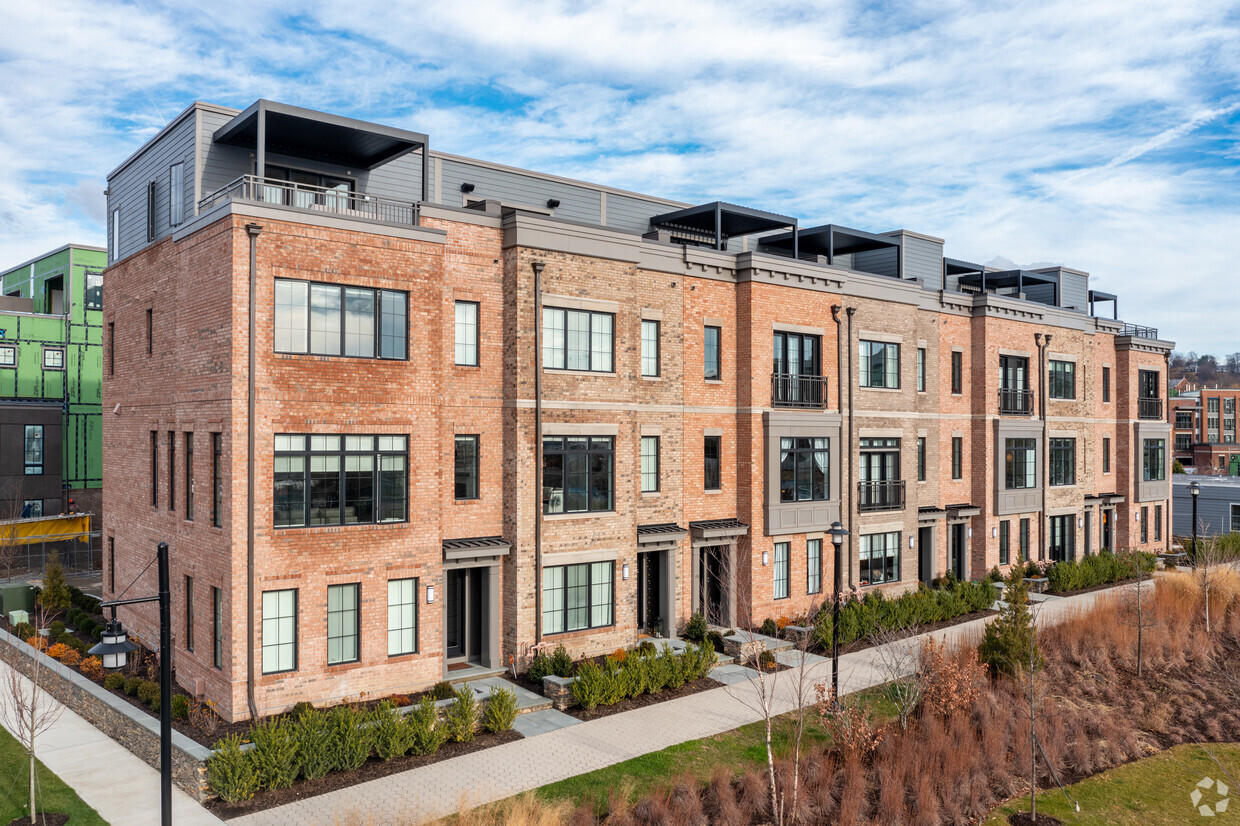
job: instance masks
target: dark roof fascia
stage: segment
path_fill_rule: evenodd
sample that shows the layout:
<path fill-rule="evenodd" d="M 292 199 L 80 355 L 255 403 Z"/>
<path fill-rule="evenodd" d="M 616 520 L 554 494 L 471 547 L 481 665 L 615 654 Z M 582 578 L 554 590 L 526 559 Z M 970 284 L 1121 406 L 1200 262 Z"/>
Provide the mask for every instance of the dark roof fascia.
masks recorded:
<path fill-rule="evenodd" d="M 900 248 L 904 245 L 902 236 L 883 235 L 832 224 L 827 224 L 814 227 L 796 230 L 800 253 L 820 249 L 822 254 L 828 254 L 828 250 L 835 255 L 841 255 L 887 248 Z M 773 247 L 784 249 L 791 248 L 792 232 L 786 232 L 760 238 L 758 247 Z M 835 239 L 848 238 L 854 239 L 853 249 L 846 244 L 836 246 Z M 866 242 L 864 248 L 857 246 L 856 241 Z"/>
<path fill-rule="evenodd" d="M 265 99 L 259 99 L 237 115 L 214 133 L 213 140 L 218 143 L 225 143 L 237 132 L 245 128 L 247 120 L 257 114 L 260 109 L 270 113 L 304 119 L 327 125 L 358 130 L 378 135 L 394 140 L 415 142 L 425 146 L 430 138 L 425 134 L 304 108 Z"/>

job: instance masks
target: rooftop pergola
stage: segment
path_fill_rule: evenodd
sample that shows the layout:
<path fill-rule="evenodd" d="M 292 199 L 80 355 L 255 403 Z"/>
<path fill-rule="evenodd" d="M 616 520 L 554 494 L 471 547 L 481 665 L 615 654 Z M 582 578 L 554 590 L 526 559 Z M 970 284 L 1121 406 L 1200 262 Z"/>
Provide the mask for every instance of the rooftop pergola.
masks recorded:
<path fill-rule="evenodd" d="M 900 239 L 871 233 L 831 224 L 759 238 L 759 248 L 792 254 L 795 258 L 801 252 L 825 256 L 829 265 L 834 263 L 835 256 L 894 248 L 897 254 L 898 270 L 902 277 L 903 267 L 902 243 Z"/>
<path fill-rule="evenodd" d="M 717 201 L 652 217 L 649 224 L 657 229 L 680 230 L 712 241 L 715 249 L 722 250 L 730 238 L 791 227 L 795 251 L 797 218 Z"/>

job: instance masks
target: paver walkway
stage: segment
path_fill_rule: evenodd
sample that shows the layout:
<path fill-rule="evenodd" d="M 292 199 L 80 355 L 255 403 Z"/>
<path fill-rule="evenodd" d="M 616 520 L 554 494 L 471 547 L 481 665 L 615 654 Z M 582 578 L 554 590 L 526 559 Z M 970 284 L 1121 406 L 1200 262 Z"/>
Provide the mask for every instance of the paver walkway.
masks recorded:
<path fill-rule="evenodd" d="M 36 756 L 106 820 L 116 826 L 154 826 L 160 822 L 160 777 L 158 772 L 67 707 L 55 725 L 36 740 Z M 174 785 L 173 820 L 179 826 L 207 826 L 223 823 Z M 11 667 L 0 661 L 0 685 L 7 685 Z"/>
<path fill-rule="evenodd" d="M 461 809 L 491 802 L 690 740 L 712 736 L 761 719 L 752 682 L 745 680 L 727 686 L 570 726 L 254 814 L 230 822 L 235 826 L 359 823 L 414 824 L 443 817 Z M 875 648 L 841 656 L 841 696 L 886 681 L 876 665 L 879 655 Z M 1100 591 L 1044 602 L 1037 610 L 1039 624 L 1051 623 L 1089 607 L 1099 598 L 1115 591 Z M 796 668 L 778 673 L 774 705 L 777 714 L 795 708 Z M 987 618 L 932 632 L 933 637 L 949 641 L 972 642 L 981 638 Z M 830 660 L 823 659 L 804 666 L 813 682 L 830 679 Z"/>

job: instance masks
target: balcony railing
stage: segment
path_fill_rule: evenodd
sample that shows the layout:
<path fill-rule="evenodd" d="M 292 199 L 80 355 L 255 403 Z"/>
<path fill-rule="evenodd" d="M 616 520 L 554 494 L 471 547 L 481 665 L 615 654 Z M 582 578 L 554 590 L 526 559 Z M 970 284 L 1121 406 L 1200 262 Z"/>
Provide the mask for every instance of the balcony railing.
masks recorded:
<path fill-rule="evenodd" d="M 828 398 L 826 376 L 820 376 L 781 373 L 772 373 L 772 404 L 776 407 L 815 408 L 820 409 L 826 407 Z"/>
<path fill-rule="evenodd" d="M 1163 417 L 1163 400 L 1160 398 L 1138 398 L 1138 418 L 1142 420 L 1161 420 Z"/>
<path fill-rule="evenodd" d="M 859 482 L 859 511 L 866 512 L 892 510 L 902 510 L 905 506 L 905 480 L 887 480 L 881 481 Z"/>
<path fill-rule="evenodd" d="M 1033 410 L 1033 391 L 1028 389 L 1016 389 L 1000 388 L 999 393 L 999 410 L 1000 414 L 1023 415 L 1031 415 Z"/>
<path fill-rule="evenodd" d="M 208 210 L 220 203 L 231 201 L 272 204 L 388 224 L 415 225 L 419 224 L 419 209 L 416 203 L 350 191 L 334 189 L 251 175 L 243 175 L 198 202 L 199 213 Z"/>
<path fill-rule="evenodd" d="M 1159 332 L 1157 328 L 1138 325 L 1127 323 L 1123 323 L 1119 336 L 1130 336 L 1157 340 L 1159 336 Z"/>

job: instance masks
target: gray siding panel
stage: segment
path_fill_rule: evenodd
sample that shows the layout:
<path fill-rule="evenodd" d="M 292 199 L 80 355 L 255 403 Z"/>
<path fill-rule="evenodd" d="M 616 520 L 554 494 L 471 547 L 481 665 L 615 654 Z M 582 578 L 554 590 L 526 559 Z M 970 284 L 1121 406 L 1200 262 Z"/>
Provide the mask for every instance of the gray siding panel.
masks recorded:
<path fill-rule="evenodd" d="M 943 279 L 943 256 L 941 244 L 905 234 L 903 247 L 904 251 L 904 277 L 909 280 L 922 278 L 924 288 L 932 290 L 940 290 Z"/>
<path fill-rule="evenodd" d="M 898 256 L 896 248 L 886 248 L 884 249 L 852 253 L 852 268 L 859 271 L 887 277 L 898 278 Z"/>
<path fill-rule="evenodd" d="M 455 159 L 442 158 L 443 169 L 441 174 L 442 200 L 446 205 L 463 206 L 465 197 L 476 200 L 491 199 L 510 204 L 545 209 L 549 199 L 560 200 L 560 204 L 554 211 L 555 217 L 598 225 L 601 220 L 601 201 L 599 191 L 587 188 L 473 164 Z M 612 217 L 616 196 L 608 196 L 608 226 L 612 225 Z M 474 190 L 466 195 L 460 190 L 463 183 L 474 184 Z"/>
<path fill-rule="evenodd" d="M 1088 277 L 1073 273 L 1061 272 L 1060 278 L 1061 284 L 1060 306 L 1065 308 L 1074 309 L 1081 312 L 1088 313 Z"/>
<path fill-rule="evenodd" d="M 1055 285 L 1030 284 L 1026 283 L 1024 287 L 1024 291 L 1025 295 L 1028 300 L 1052 306 L 1055 306 Z"/>
<path fill-rule="evenodd" d="M 116 246 L 118 258 L 123 258 L 147 246 L 147 222 L 148 214 L 147 191 L 148 183 L 155 180 L 156 188 L 155 211 L 155 235 L 157 239 L 168 234 L 172 228 L 169 223 L 170 167 L 177 162 L 185 163 L 188 189 L 192 189 L 194 158 L 194 115 L 192 111 L 184 119 L 155 142 L 147 146 L 143 152 L 108 182 L 108 241 L 112 243 L 112 210 L 120 208 L 120 234 Z M 184 214 L 183 220 L 188 220 L 193 214 L 192 209 Z M 187 194 L 187 203 L 192 202 L 192 195 Z"/>
<path fill-rule="evenodd" d="M 1231 519 L 1231 508 L 1233 504 L 1240 507 L 1240 483 L 1213 483 L 1201 478 L 1201 493 L 1198 499 L 1198 536 L 1211 536 L 1232 531 L 1240 531 L 1240 522 L 1233 523 Z M 1178 483 L 1185 476 L 1178 476 L 1173 485 L 1173 533 L 1178 536 L 1192 537 L 1192 504 L 1187 485 Z"/>
<path fill-rule="evenodd" d="M 676 208 L 665 204 L 648 201 L 633 197 L 609 193 L 607 200 L 607 227 L 641 233 L 648 232 L 650 228 L 649 221 L 652 216 L 673 212 Z M 751 249 L 755 248 L 751 240 Z"/>
<path fill-rule="evenodd" d="M 250 151 L 240 147 L 217 145 L 213 142 L 213 134 L 233 117 L 204 109 L 201 113 L 202 126 L 198 138 L 199 159 L 202 166 L 201 178 L 202 190 L 197 196 L 198 200 L 222 189 L 234 179 L 251 171 Z"/>

